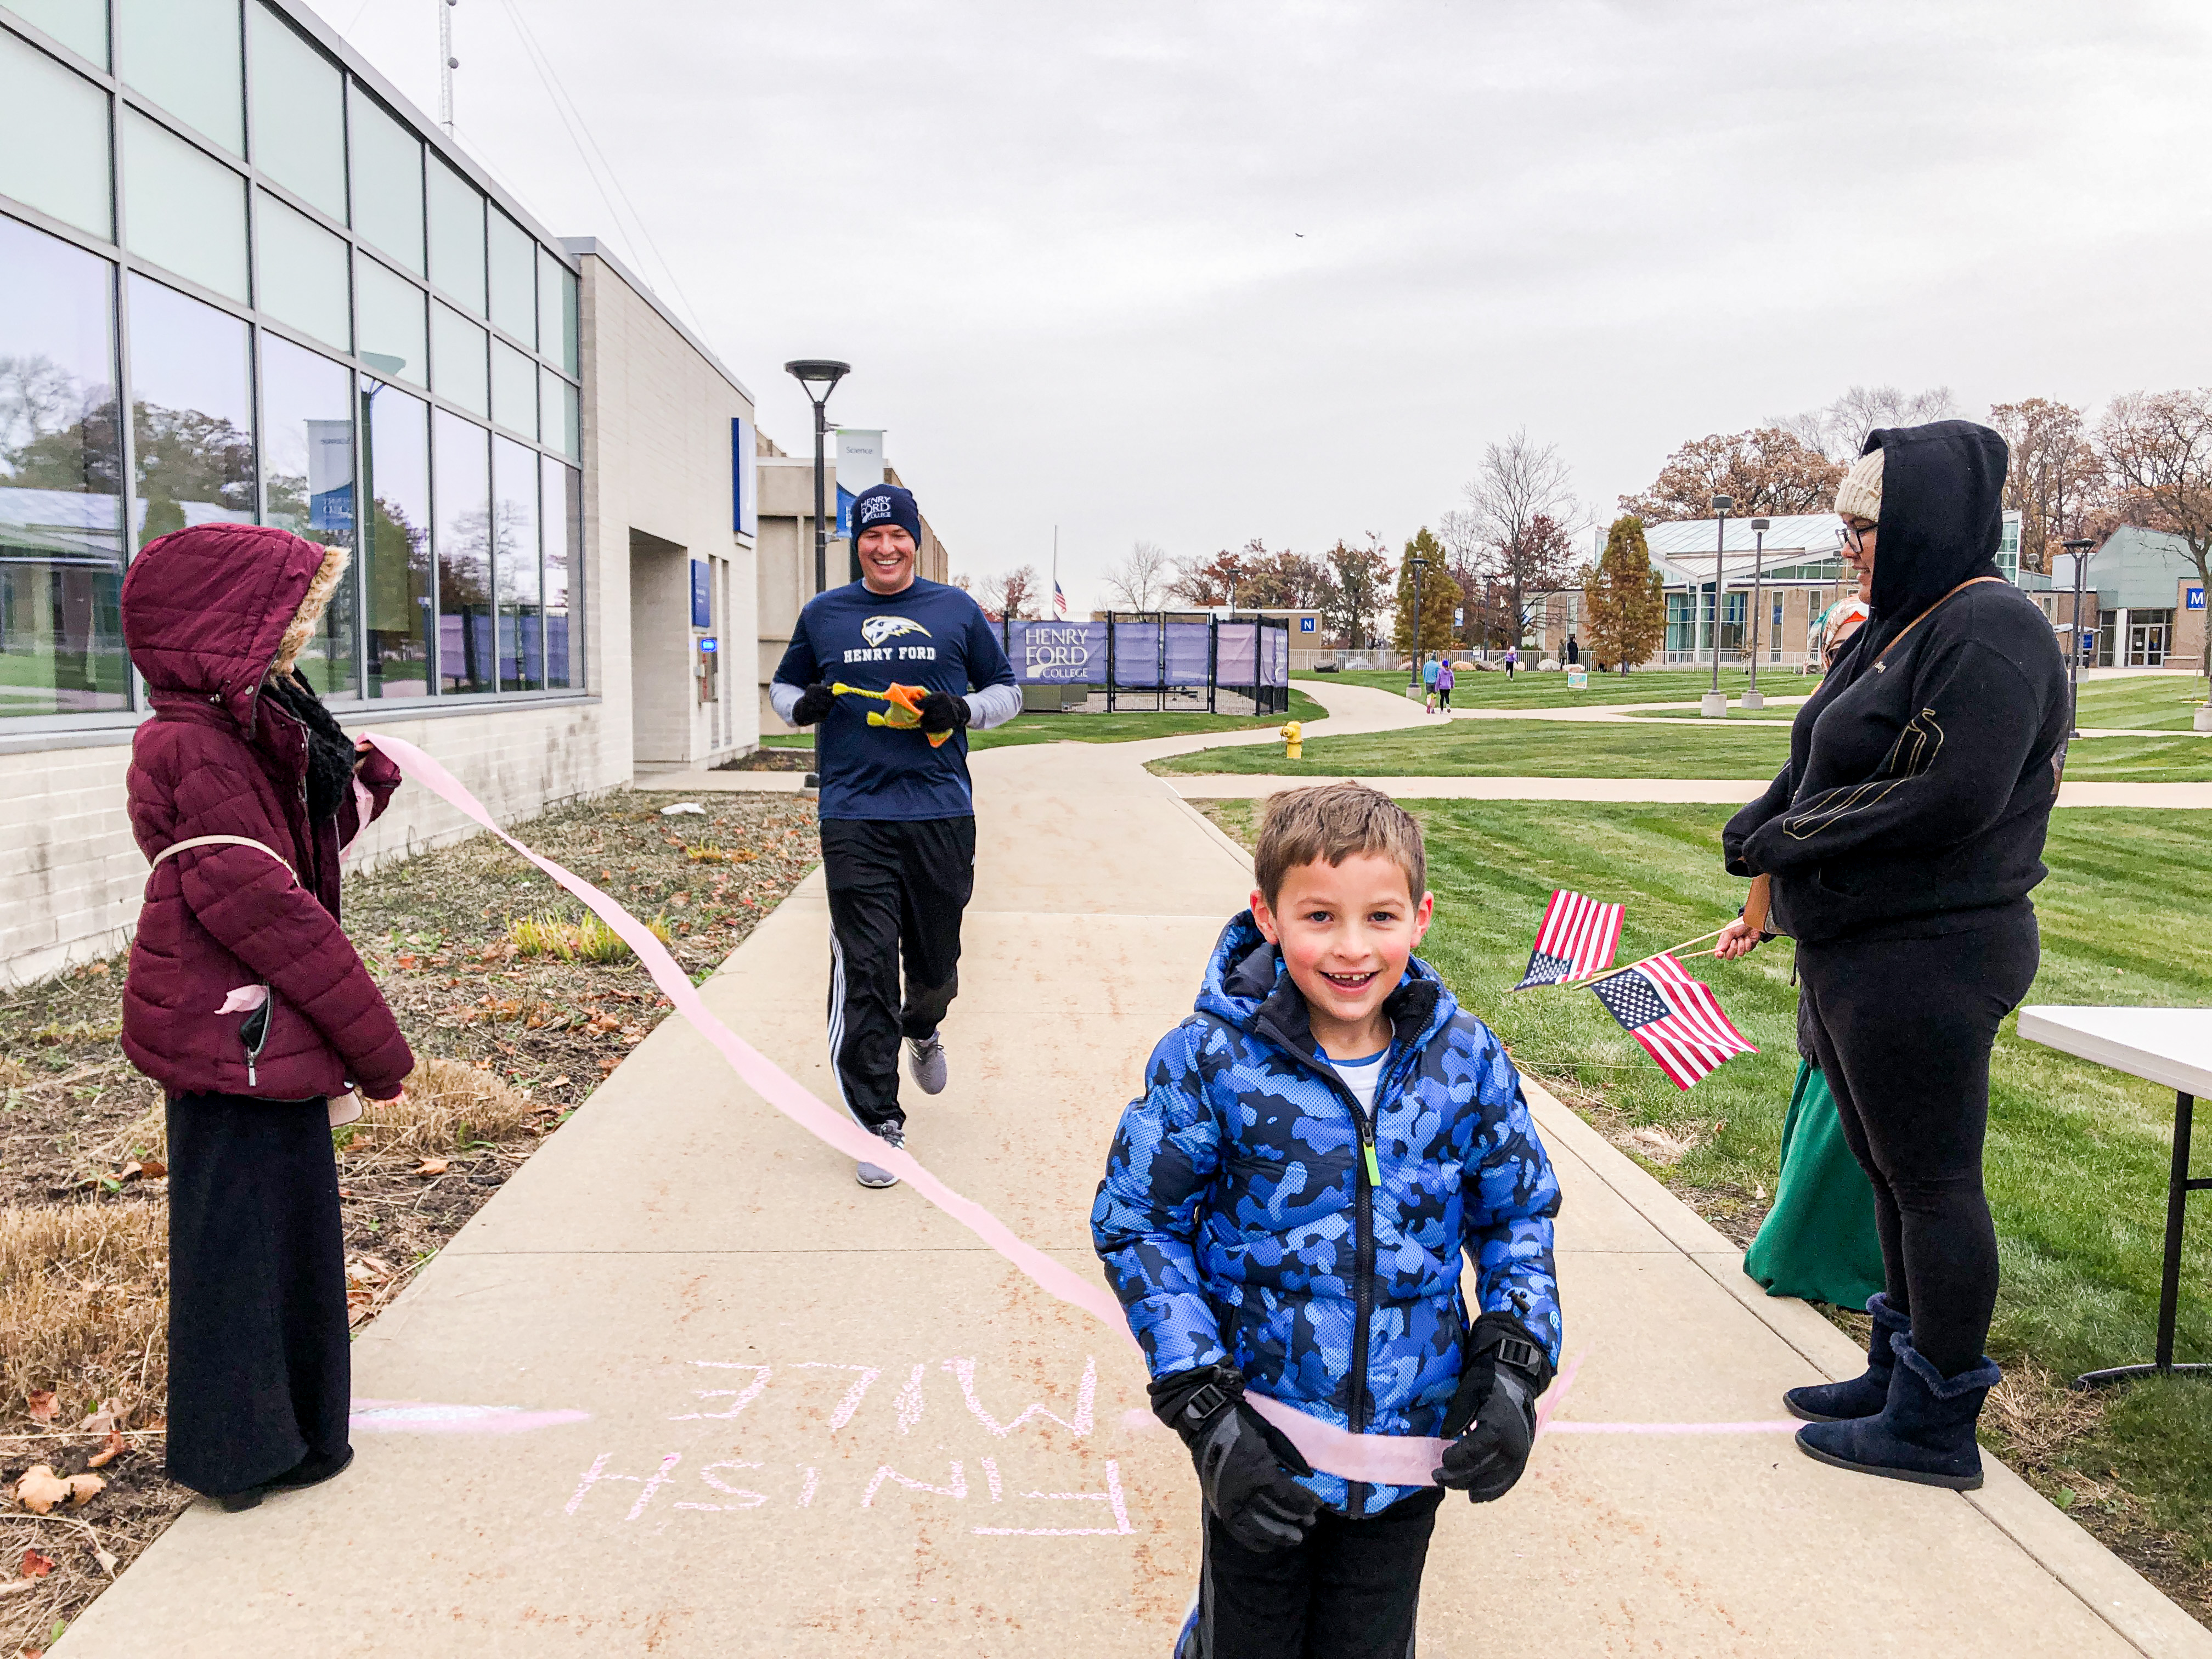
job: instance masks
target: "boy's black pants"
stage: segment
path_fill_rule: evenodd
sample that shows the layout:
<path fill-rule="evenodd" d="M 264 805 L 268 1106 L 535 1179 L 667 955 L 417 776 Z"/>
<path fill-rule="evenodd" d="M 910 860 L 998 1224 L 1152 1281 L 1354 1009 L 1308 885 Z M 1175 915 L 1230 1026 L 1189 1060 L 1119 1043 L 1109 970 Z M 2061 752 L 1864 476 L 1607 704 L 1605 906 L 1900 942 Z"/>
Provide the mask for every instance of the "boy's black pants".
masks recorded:
<path fill-rule="evenodd" d="M 862 1125 L 872 1130 L 905 1121 L 897 1097 L 900 1040 L 933 1035 L 957 994 L 962 916 L 972 893 L 975 829 L 973 817 L 908 821 L 823 820 L 820 827 L 831 923 L 832 972 L 828 1000 L 832 1060 L 847 1107 Z"/>
<path fill-rule="evenodd" d="M 1355 1521 L 1324 1510 L 1300 1547 L 1277 1553 L 1255 1553 L 1235 1541 L 1210 1509 L 1205 1514 L 1204 1559 L 1198 1609 L 1176 1659 L 1409 1659 L 1413 1653 L 1419 1584 L 1443 1489 L 1431 1489 L 1404 1498 L 1374 1517 Z"/>

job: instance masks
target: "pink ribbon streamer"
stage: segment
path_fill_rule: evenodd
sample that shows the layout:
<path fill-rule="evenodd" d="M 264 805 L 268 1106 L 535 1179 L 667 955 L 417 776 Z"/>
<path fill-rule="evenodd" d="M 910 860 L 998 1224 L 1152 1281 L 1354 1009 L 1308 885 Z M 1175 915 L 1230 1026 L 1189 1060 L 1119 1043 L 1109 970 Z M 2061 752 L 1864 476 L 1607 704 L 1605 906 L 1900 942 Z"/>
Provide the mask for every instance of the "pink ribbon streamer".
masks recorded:
<path fill-rule="evenodd" d="M 1096 1317 L 1134 1346 L 1121 1304 L 1109 1292 L 1022 1239 L 984 1207 L 957 1194 L 904 1150 L 891 1148 L 843 1114 L 828 1106 L 737 1035 L 708 1008 L 696 988 L 659 939 L 622 905 L 598 888 L 508 835 L 464 785 L 433 757 L 405 740 L 372 732 L 369 739 L 410 777 L 509 845 L 600 917 L 631 948 L 672 1007 L 717 1050 L 748 1086 L 795 1123 L 848 1157 L 889 1170 L 1049 1294 Z M 1247 1394 L 1254 1407 L 1280 1428 L 1314 1468 L 1353 1480 L 1389 1485 L 1428 1486 L 1444 1443 L 1431 1438 L 1353 1434 L 1277 1401 Z"/>

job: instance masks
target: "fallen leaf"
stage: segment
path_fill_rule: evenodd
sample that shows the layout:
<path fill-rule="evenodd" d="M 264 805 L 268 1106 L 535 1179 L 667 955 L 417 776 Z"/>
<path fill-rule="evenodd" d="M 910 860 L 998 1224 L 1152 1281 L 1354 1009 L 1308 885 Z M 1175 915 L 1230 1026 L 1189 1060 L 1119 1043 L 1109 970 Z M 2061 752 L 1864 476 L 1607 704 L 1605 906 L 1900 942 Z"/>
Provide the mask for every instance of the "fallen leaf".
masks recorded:
<path fill-rule="evenodd" d="M 100 1545 L 88 1526 L 86 1529 L 86 1540 L 99 1564 L 112 1579 L 119 1567 L 119 1559 L 115 1554 Z"/>
<path fill-rule="evenodd" d="M 33 1547 L 25 1549 L 19 1565 L 20 1576 L 27 1578 L 43 1577 L 53 1571 L 54 1562 Z"/>
<path fill-rule="evenodd" d="M 42 1421 L 53 1421 L 58 1414 L 58 1408 L 54 1390 L 31 1390 L 27 1395 L 27 1410 L 33 1419 Z"/>
<path fill-rule="evenodd" d="M 97 1468 L 104 1467 L 122 1454 L 125 1449 L 125 1443 L 119 1430 L 110 1429 L 103 1448 L 87 1459 L 88 1468 Z"/>
<path fill-rule="evenodd" d="M 445 1175 L 449 1170 L 449 1161 L 442 1158 L 424 1159 L 415 1172 L 419 1176 L 434 1177 Z"/>
<path fill-rule="evenodd" d="M 143 1174 L 145 1179 L 151 1180 L 165 1178 L 168 1172 L 166 1164 L 161 1160 L 150 1158 L 141 1160 Z"/>
<path fill-rule="evenodd" d="M 139 1177 L 143 1172 L 143 1165 L 137 1160 L 131 1160 L 112 1177 L 118 1182 L 130 1181 Z"/>
<path fill-rule="evenodd" d="M 80 1474 L 70 1476 L 65 1483 L 72 1507 L 81 1508 L 104 1490 L 106 1483 L 102 1477 L 89 1474 Z"/>
<path fill-rule="evenodd" d="M 564 1074 L 553 1079 L 543 1085 L 550 1089 L 562 1087 L 569 1085 L 572 1079 L 568 1075 Z"/>
<path fill-rule="evenodd" d="M 57 1479 L 50 1464 L 32 1466 L 16 1483 L 15 1495 L 18 1502 L 33 1513 L 43 1515 L 50 1513 L 56 1504 L 71 1495 L 69 1483 Z"/>

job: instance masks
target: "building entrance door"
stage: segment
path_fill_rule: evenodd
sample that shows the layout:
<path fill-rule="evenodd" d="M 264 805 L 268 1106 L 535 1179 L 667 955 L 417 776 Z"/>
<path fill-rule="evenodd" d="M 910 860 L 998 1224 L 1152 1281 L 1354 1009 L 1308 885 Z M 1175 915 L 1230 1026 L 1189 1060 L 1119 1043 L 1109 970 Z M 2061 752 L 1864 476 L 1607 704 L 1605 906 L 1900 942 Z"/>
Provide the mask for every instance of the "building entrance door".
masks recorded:
<path fill-rule="evenodd" d="M 2161 667 L 2170 648 L 2170 611 L 2165 618 L 2150 612 L 2153 619 L 2130 623 L 2129 629 L 2127 666 Z"/>

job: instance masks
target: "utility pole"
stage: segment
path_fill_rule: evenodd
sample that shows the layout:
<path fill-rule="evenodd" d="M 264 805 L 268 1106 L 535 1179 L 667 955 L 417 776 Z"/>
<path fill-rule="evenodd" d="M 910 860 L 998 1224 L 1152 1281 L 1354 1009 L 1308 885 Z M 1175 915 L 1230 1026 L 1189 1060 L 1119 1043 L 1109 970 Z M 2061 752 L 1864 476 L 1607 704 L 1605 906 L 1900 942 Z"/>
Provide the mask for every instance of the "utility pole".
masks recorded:
<path fill-rule="evenodd" d="M 1741 707 L 1749 709 L 1764 708 L 1763 695 L 1758 690 L 1757 668 L 1759 649 L 1760 610 L 1762 600 L 1763 538 L 1771 521 L 1765 517 L 1756 517 L 1750 521 L 1755 534 L 1754 578 L 1752 593 L 1749 637 L 1750 647 L 1749 686 L 1741 702 Z"/>
<path fill-rule="evenodd" d="M 449 138 L 454 135 L 454 99 L 453 72 L 458 67 L 458 60 L 453 49 L 453 12 L 459 0 L 441 0 L 439 9 L 441 68 L 441 124 Z"/>
<path fill-rule="evenodd" d="M 2071 738 L 2081 737 L 2079 717 L 2079 684 L 2081 661 L 2084 650 L 2084 631 L 2081 622 L 2088 550 L 2095 544 L 2092 538 L 2066 539 L 2062 544 L 2073 556 L 2074 599 L 2069 630 L 2069 670 Z"/>
<path fill-rule="evenodd" d="M 815 556 L 815 592 L 827 591 L 826 547 L 829 539 L 825 488 L 826 401 L 842 378 L 850 371 L 848 363 L 833 360 L 794 360 L 785 364 L 786 371 L 799 380 L 812 403 L 815 418 L 814 493 Z"/>
<path fill-rule="evenodd" d="M 1710 690 L 1701 697 L 1700 717 L 1725 718 L 1728 702 L 1718 684 L 1718 626 L 1723 582 L 1726 520 L 1734 504 L 1731 495 L 1716 493 L 1711 501 L 1717 517 L 1717 524 L 1711 622 L 1712 667 Z M 1704 618 L 1693 619 L 1693 661 L 1697 630 Z"/>

